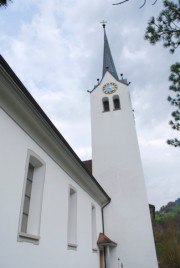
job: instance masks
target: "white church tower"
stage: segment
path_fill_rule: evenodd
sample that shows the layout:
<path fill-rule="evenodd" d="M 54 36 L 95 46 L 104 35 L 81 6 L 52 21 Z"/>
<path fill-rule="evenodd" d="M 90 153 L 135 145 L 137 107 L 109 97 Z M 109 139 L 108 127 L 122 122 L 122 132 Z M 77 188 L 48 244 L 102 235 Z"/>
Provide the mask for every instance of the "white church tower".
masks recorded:
<path fill-rule="evenodd" d="M 100 82 L 91 92 L 92 147 L 92 171 L 94 176 L 100 183 L 105 190 L 111 197 L 111 201 L 109 205 L 103 208 L 104 234 L 116 243 L 112 243 L 104 242 L 103 247 L 105 260 L 103 264 L 101 259 L 101 266 L 107 268 L 157 268 L 157 262 L 149 210 L 138 144 L 132 108 L 129 94 L 127 81 L 119 79 L 115 68 L 108 42 L 105 29 L 105 24 L 103 24 L 104 32 L 104 44 L 103 67 L 102 78 Z"/>

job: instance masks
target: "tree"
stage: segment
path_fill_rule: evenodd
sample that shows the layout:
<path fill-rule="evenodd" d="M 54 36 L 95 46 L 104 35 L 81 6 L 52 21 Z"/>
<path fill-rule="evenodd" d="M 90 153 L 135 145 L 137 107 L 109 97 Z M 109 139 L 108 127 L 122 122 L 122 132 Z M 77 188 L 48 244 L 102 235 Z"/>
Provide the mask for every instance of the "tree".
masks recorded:
<path fill-rule="evenodd" d="M 168 217 L 163 220 L 156 222 L 153 223 L 153 228 L 155 240 L 156 250 L 160 268 L 180 268 L 180 253 L 179 255 L 180 249 L 180 229 L 179 225 L 180 221 L 180 214 L 175 215 L 177 216 L 172 217 Z"/>
<path fill-rule="evenodd" d="M 5 8 L 10 0 L 0 0 L 0 7 L 4 6 Z"/>
<path fill-rule="evenodd" d="M 174 53 L 180 44 L 180 0 L 173 2 L 168 0 L 164 0 L 163 5 L 164 3 L 164 8 L 156 19 L 153 16 L 150 20 L 146 29 L 145 38 L 147 40 L 153 45 L 157 43 L 158 41 L 162 41 L 165 48 L 169 48 L 170 53 Z M 180 63 L 177 62 L 171 66 L 171 74 L 168 81 L 172 82 L 169 88 L 172 91 L 176 92 L 175 97 L 168 96 L 168 100 L 172 105 L 176 107 L 176 109 L 172 114 L 173 119 L 169 122 L 172 128 L 173 129 L 179 131 L 180 129 L 180 92 L 180 76 Z M 179 146 L 180 148 L 180 141 L 176 138 L 167 141 L 167 143 L 176 147 Z"/>
<path fill-rule="evenodd" d="M 148 24 L 145 35 L 145 39 L 149 41 L 153 45 L 157 43 L 158 41 L 162 41 L 165 48 L 170 48 L 170 53 L 174 53 L 180 44 L 180 24 L 179 26 L 180 20 L 180 0 L 177 1 L 177 3 L 168 0 L 164 0 L 163 5 L 164 3 L 164 9 L 162 10 L 156 20 L 153 16 L 148 23 Z"/>
<path fill-rule="evenodd" d="M 173 114 L 171 114 L 173 118 L 169 123 L 171 125 L 172 129 L 179 131 L 180 129 L 180 63 L 177 62 L 177 63 L 171 66 L 171 74 L 169 78 L 169 81 L 173 82 L 169 88 L 169 89 L 175 92 L 175 97 L 168 96 L 168 100 L 171 104 L 172 105 L 176 107 L 176 110 L 171 113 Z M 176 138 L 174 139 L 168 140 L 167 143 L 176 147 L 179 146 L 180 146 L 180 141 Z"/>

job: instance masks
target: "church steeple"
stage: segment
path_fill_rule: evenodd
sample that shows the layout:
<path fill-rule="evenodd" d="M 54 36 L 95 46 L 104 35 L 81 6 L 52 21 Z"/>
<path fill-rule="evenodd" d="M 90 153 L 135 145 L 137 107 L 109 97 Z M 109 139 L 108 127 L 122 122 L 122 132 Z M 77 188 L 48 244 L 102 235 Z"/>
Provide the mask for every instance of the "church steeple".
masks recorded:
<path fill-rule="evenodd" d="M 104 223 L 103 232 L 117 243 L 100 243 L 99 248 L 103 247 L 105 251 L 105 257 L 104 262 L 107 268 L 113 267 L 117 267 L 117 261 L 121 259 L 124 262 L 119 265 L 130 268 L 158 268 L 157 263 L 148 204 L 143 174 L 141 161 L 130 98 L 127 81 L 123 77 L 119 80 L 114 64 L 108 42 L 105 29 L 105 23 L 103 20 L 104 36 L 103 76 L 94 88 L 91 92 L 91 111 L 92 143 L 92 174 L 98 181 L 111 197 L 111 203 L 103 211 Z"/>
<path fill-rule="evenodd" d="M 115 79 L 119 80 L 116 70 L 113 59 L 111 53 L 107 37 L 105 27 L 105 23 L 103 20 L 104 36 L 104 46 L 103 63 L 103 71 L 102 76 L 103 78 L 107 70 L 113 75 Z"/>

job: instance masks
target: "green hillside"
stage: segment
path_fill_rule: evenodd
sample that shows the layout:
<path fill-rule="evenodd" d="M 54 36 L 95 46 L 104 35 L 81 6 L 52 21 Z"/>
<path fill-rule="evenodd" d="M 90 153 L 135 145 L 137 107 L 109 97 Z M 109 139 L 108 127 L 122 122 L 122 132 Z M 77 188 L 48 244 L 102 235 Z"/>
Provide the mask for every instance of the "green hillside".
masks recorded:
<path fill-rule="evenodd" d="M 180 268 L 180 199 L 178 199 L 174 202 L 169 202 L 166 206 L 162 206 L 160 210 L 156 212 L 155 219 L 153 222 L 153 227 L 155 243 L 157 255 L 158 260 L 159 268 Z"/>
<path fill-rule="evenodd" d="M 180 198 L 179 198 L 174 202 L 170 202 L 165 206 L 161 207 L 159 211 L 156 212 L 155 216 L 155 220 L 158 221 L 162 220 L 169 217 L 175 217 L 176 215 L 180 213 Z"/>

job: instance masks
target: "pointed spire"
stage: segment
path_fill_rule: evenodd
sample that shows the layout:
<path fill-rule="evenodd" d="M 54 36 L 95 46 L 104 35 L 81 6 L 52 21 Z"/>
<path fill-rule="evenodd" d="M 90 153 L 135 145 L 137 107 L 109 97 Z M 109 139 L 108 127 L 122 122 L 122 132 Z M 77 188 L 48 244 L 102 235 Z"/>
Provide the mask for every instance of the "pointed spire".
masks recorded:
<path fill-rule="evenodd" d="M 104 34 L 104 47 L 103 64 L 103 71 L 102 76 L 103 78 L 107 70 L 118 80 L 119 80 L 116 70 L 113 59 L 111 53 L 107 37 L 105 29 L 105 23 L 107 22 L 103 21 L 102 24 L 103 22 Z"/>

